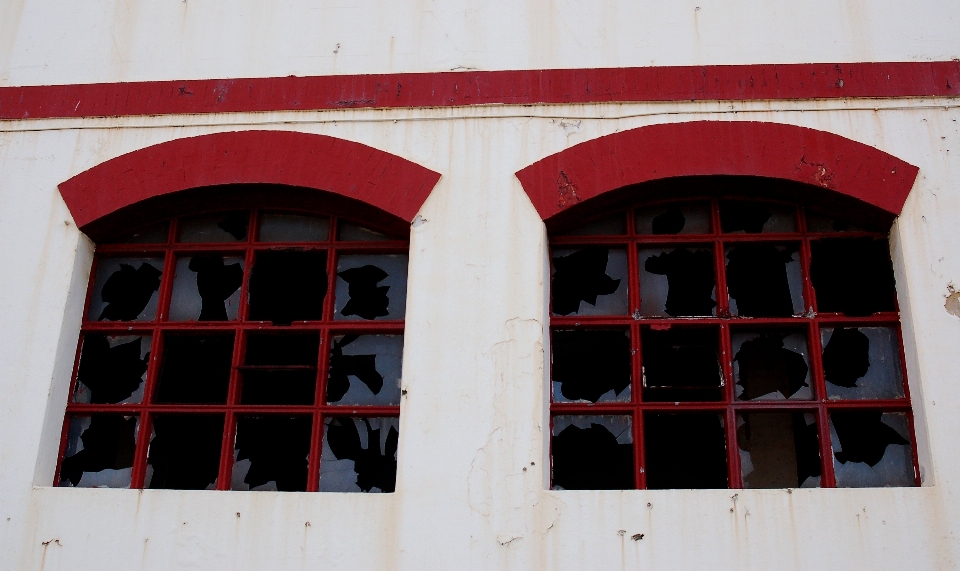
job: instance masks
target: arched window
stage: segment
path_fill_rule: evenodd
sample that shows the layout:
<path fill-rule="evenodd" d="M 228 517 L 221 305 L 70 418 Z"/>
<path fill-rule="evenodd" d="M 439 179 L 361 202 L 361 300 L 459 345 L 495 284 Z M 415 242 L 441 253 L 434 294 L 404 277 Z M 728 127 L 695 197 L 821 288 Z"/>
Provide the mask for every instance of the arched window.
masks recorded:
<path fill-rule="evenodd" d="M 842 210 L 819 211 L 804 201 L 775 201 L 769 197 L 803 197 L 810 187 L 771 179 L 717 176 L 661 180 L 620 191 L 618 204 L 587 218 L 570 217 L 551 227 L 551 350 L 552 486 L 557 489 L 862 487 L 919 485 L 912 412 L 906 378 L 894 278 L 887 237 L 892 216 L 850 203 Z"/>
<path fill-rule="evenodd" d="M 175 199 L 139 205 L 134 215 L 128 210 L 99 225 L 99 234 L 114 236 L 98 240 L 64 426 L 56 482 L 57 486 L 244 490 L 393 492 L 395 484 L 408 248 L 404 222 L 393 224 L 341 199 L 295 196 L 292 190 L 274 186 L 234 187 L 178 192 Z"/>

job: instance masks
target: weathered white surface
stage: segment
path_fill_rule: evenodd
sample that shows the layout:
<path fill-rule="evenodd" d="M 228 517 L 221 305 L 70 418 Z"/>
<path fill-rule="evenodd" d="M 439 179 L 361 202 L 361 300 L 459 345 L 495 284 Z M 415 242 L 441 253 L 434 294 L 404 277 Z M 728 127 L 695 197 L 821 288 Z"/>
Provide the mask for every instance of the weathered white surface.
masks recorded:
<path fill-rule="evenodd" d="M 960 3 L 948 0 L 913 2 L 902 0 L 810 0 L 803 2 L 756 0 L 558 0 L 548 1 L 414 0 L 286 0 L 275 2 L 256 0 L 6 0 L 0 4 L 0 86 L 150 80 L 437 71 L 475 68 L 480 70 L 718 64 L 946 60 L 960 56 Z"/>
<path fill-rule="evenodd" d="M 834 101 L 825 103 L 677 104 L 335 112 L 17 122 L 0 123 L 0 409 L 0 569 L 404 569 L 739 569 L 948 569 L 958 567 L 960 519 L 959 385 L 956 381 L 956 347 L 960 346 L 960 320 L 943 309 L 948 284 L 960 285 L 960 258 L 953 249 L 960 236 L 960 111 L 955 100 L 893 102 Z M 701 119 L 778 121 L 826 130 L 878 147 L 921 167 L 921 175 L 892 234 L 925 488 L 859 490 L 547 492 L 545 337 L 546 247 L 543 226 L 513 174 L 525 165 L 584 140 L 652 123 Z M 412 230 L 409 276 L 398 491 L 390 495 L 90 490 L 50 488 L 92 245 L 77 231 L 56 190 L 56 184 L 104 160 L 147 145 L 227 128 L 283 128 L 331 135 L 364 143 L 417 162 L 444 175 L 420 213 L 426 221 Z"/>

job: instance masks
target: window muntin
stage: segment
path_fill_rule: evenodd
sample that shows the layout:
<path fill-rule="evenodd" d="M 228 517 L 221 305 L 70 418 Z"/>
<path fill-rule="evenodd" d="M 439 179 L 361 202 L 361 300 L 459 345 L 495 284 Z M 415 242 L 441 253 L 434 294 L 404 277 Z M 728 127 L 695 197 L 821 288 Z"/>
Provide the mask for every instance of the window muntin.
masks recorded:
<path fill-rule="evenodd" d="M 56 484 L 60 486 L 308 491 L 392 491 L 395 483 L 408 243 L 352 222 L 318 213 L 251 209 L 175 218 L 98 246 L 64 426 Z"/>
<path fill-rule="evenodd" d="M 551 381 L 553 488 L 564 489 L 913 486 L 920 483 L 892 270 L 885 233 L 869 231 L 789 203 L 708 198 L 639 205 L 590 221 L 582 227 L 551 236 Z M 625 253 L 627 272 L 620 271 L 619 257 Z"/>

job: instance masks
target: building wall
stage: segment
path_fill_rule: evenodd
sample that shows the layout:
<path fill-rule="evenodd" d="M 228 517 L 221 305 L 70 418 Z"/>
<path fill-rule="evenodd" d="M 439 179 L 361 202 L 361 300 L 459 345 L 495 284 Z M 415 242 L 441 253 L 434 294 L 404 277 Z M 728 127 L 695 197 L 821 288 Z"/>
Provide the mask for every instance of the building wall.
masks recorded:
<path fill-rule="evenodd" d="M 958 98 L 690 102 L 346 110 L 1 121 L 0 128 L 0 543 L 0 569 L 585 569 L 952 569 L 960 556 L 960 457 L 954 441 L 960 430 L 960 387 L 954 382 L 960 321 L 943 307 L 952 285 L 960 289 L 960 260 L 951 247 L 960 234 L 960 136 Z M 547 318 L 548 259 L 544 226 L 513 173 L 545 156 L 613 132 L 670 121 L 733 120 L 782 122 L 828 131 L 878 148 L 920 167 L 920 176 L 890 234 L 924 486 L 898 489 L 548 491 Z M 56 185 L 112 157 L 175 138 L 250 128 L 292 130 L 344 138 L 395 154 L 443 174 L 411 232 L 410 258 L 397 493 L 381 495 L 68 489 L 50 487 L 94 245 L 76 227 Z M 434 71 L 456 68 L 505 69 L 774 62 L 944 60 L 960 55 L 956 3 L 759 2 L 641 3 L 438 3 L 434 1 L 332 5 L 188 2 L 67 4 L 20 1 L 0 6 L 0 85 L 32 85 L 132 80 Z"/>

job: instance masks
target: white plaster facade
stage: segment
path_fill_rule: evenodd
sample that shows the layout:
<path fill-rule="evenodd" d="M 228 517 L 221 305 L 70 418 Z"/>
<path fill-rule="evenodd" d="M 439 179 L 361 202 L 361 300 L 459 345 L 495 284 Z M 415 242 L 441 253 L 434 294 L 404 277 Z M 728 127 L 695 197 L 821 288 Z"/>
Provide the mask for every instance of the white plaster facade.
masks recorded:
<path fill-rule="evenodd" d="M 0 121 L 0 468 L 0 569 L 654 569 L 952 569 L 960 566 L 960 449 L 960 384 L 956 383 L 960 320 L 943 308 L 950 286 L 960 287 L 960 258 L 951 247 L 960 235 L 960 110 L 957 98 L 868 100 L 641 103 L 331 111 Z M 878 148 L 920 167 L 920 174 L 891 235 L 923 487 L 898 489 L 548 491 L 547 260 L 545 228 L 513 173 L 546 156 L 595 137 L 650 124 L 707 119 L 779 122 L 825 130 Z M 362 143 L 395 154 L 443 174 L 411 234 L 397 493 L 363 494 L 66 489 L 50 487 L 94 245 L 76 227 L 56 187 L 60 182 L 122 153 L 181 137 L 253 128 L 319 133 Z M 55 3 L 30 0 L 0 2 L 0 86 L 142 80 L 435 71 L 458 68 L 511 69 L 844 61 L 928 61 L 960 57 L 960 4 L 948 2 L 680 2 L 479 2 L 456 1 L 230 3 L 214 0 Z"/>

